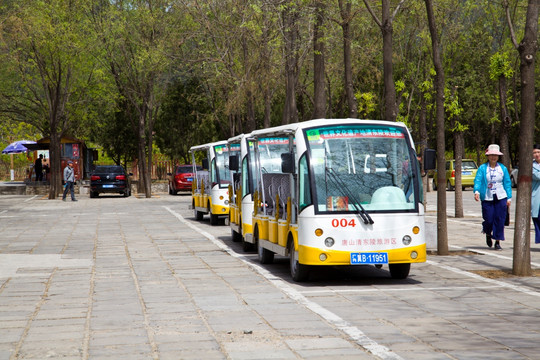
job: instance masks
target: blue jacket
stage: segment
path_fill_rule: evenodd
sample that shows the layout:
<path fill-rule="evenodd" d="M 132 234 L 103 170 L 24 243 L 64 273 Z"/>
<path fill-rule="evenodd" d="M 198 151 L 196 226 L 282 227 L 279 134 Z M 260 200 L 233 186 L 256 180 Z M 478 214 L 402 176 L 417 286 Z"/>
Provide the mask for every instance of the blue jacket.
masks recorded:
<path fill-rule="evenodd" d="M 540 204 L 540 165 L 533 159 L 532 178 L 532 187 L 531 210 L 531 216 L 535 218 L 539 216 Z"/>
<path fill-rule="evenodd" d="M 476 176 L 474 182 L 474 193 L 478 192 L 480 195 L 480 200 L 484 201 L 488 185 L 487 176 L 486 177 L 488 163 L 483 163 L 485 164 L 480 165 L 477 171 Z M 508 199 L 512 199 L 512 192 L 511 181 L 509 173 L 506 167 L 503 164 L 499 163 L 497 164 L 502 168 L 503 172 L 503 187 L 506 193 Z"/>

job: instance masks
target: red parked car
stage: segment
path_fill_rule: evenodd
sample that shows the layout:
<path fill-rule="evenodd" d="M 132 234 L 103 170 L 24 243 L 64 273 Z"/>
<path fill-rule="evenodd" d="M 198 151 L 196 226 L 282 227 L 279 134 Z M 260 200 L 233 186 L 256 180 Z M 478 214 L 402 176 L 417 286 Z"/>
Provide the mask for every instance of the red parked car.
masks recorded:
<path fill-rule="evenodd" d="M 194 179 L 193 169 L 192 165 L 178 165 L 175 170 L 174 176 L 172 173 L 168 173 L 168 184 L 169 194 L 176 195 L 178 191 L 191 191 L 192 187 L 192 183 Z M 202 167 L 198 166 L 197 169 L 202 171 Z"/>

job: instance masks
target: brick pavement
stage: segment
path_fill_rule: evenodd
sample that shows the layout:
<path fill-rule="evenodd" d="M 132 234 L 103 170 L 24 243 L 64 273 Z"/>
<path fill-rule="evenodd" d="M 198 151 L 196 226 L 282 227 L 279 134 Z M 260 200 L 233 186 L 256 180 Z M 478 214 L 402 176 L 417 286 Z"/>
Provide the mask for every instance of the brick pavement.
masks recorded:
<path fill-rule="evenodd" d="M 483 243 L 476 216 L 448 220 L 451 249 L 467 249 L 483 255 L 439 257 L 430 256 L 427 263 L 419 266 L 418 274 L 405 284 L 392 285 L 372 279 L 373 286 L 366 289 L 355 286 L 337 287 L 332 280 L 299 286 L 264 270 L 258 270 L 226 247 L 231 245 L 227 228 L 192 222 L 187 205 L 189 197 L 160 195 L 151 199 L 104 197 L 93 199 L 80 196 L 77 203 L 43 200 L 37 196 L 0 196 L 0 359 L 251 359 L 412 358 L 416 359 L 485 358 L 487 353 L 476 351 L 489 346 L 491 358 L 537 359 L 540 336 L 537 327 L 540 282 L 536 277 L 484 280 L 467 270 L 508 268 L 511 263 L 511 245 L 500 252 L 489 251 Z M 351 297 L 371 298 L 354 291 L 381 291 L 387 295 L 386 306 L 374 306 L 364 313 L 346 306 L 329 310 L 332 302 L 346 300 L 335 293 L 351 291 Z M 429 301 L 434 291 L 420 291 L 402 298 L 397 287 L 429 282 L 431 277 L 437 280 L 445 300 L 439 296 Z M 426 311 L 441 312 L 439 319 L 422 319 L 422 314 L 406 306 L 415 298 L 423 303 Z M 477 294 L 501 288 L 501 298 L 487 301 Z M 481 315 L 465 305 L 477 306 L 481 301 L 492 316 Z M 540 252 L 533 248 L 533 265 L 540 263 Z M 432 222 L 435 212 L 428 206 L 427 219 Z M 463 328 L 476 335 L 466 340 Z M 522 325 L 521 331 L 514 326 L 517 317 Z M 172 213 L 184 218 L 181 222 Z"/>

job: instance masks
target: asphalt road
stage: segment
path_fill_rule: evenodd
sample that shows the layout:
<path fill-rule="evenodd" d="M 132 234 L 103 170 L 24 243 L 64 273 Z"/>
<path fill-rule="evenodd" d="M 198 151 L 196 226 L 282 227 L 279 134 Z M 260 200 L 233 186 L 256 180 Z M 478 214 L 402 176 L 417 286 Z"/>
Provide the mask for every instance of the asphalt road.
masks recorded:
<path fill-rule="evenodd" d="M 290 278 L 287 259 L 277 257 L 273 264 L 259 265 L 255 253 L 243 253 L 240 244 L 232 242 L 229 227 L 211 226 L 207 217 L 197 223 L 188 207 L 190 196 L 159 194 L 152 198 L 101 196 L 95 200 L 81 195 L 78 202 L 51 200 L 29 196 L 0 196 L 0 359 L 347 359 L 540 359 L 540 332 L 538 324 L 540 301 L 540 280 L 536 277 L 502 277 L 512 266 L 512 225 L 508 229 L 502 252 L 486 248 L 481 232 L 479 204 L 466 200 L 465 218 L 455 219 L 452 214 L 452 192 L 448 192 L 448 210 L 449 244 L 454 253 L 450 256 L 429 255 L 426 263 L 413 265 L 408 280 L 391 280 L 387 269 L 364 266 L 316 269 L 307 283 L 296 283 Z M 427 222 L 436 219 L 435 193 L 428 193 Z M 540 267 L 540 250 L 532 244 L 532 267 Z"/>

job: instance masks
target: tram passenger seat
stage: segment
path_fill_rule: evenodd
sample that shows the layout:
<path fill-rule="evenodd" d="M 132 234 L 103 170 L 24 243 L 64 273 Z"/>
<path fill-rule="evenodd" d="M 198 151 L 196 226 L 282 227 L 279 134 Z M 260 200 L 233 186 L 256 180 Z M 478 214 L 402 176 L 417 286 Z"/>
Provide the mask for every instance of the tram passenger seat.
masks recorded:
<path fill-rule="evenodd" d="M 202 170 L 204 171 L 198 171 L 197 173 L 197 177 L 201 183 L 201 180 L 204 185 L 206 191 L 209 191 L 210 187 L 209 178 L 209 172 L 206 170 Z M 199 187 L 198 192 L 200 192 L 200 184 L 199 182 L 198 186 Z"/>
<path fill-rule="evenodd" d="M 388 208 L 392 206 L 398 206 L 400 207 L 407 203 L 406 199 L 405 194 L 402 189 L 392 186 L 386 186 L 378 189 L 374 192 L 371 201 L 372 209 L 383 208 Z"/>
<path fill-rule="evenodd" d="M 275 174 L 271 173 L 262 173 L 263 189 L 263 194 L 264 198 L 261 199 L 261 203 L 264 200 L 263 211 L 266 207 L 266 214 L 272 214 L 275 207 L 275 196 L 271 196 L 274 191 L 273 188 L 272 179 Z"/>
<path fill-rule="evenodd" d="M 279 189 L 280 208 L 281 208 L 280 214 L 282 219 L 286 219 L 287 217 L 286 210 L 287 200 L 291 193 L 290 178 L 289 174 L 283 174 L 283 176 L 281 176 L 281 185 Z"/>

